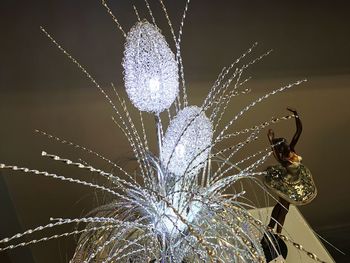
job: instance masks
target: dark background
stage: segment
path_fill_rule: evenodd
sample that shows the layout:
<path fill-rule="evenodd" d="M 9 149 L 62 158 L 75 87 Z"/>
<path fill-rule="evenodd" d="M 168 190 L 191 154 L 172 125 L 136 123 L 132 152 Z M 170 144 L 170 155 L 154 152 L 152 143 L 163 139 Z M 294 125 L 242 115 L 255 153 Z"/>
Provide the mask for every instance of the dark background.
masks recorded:
<path fill-rule="evenodd" d="M 226 120 L 252 99 L 266 92 L 299 79 L 307 78 L 308 82 L 299 87 L 273 98 L 259 106 L 238 123 L 236 127 L 247 127 L 275 116 L 285 115 L 285 106 L 292 106 L 298 109 L 304 123 L 304 132 L 297 150 L 304 157 L 304 162 L 312 171 L 319 190 L 318 197 L 310 204 L 299 209 L 316 232 L 343 251 L 350 255 L 349 154 L 350 114 L 349 110 L 350 60 L 350 4 L 345 1 L 206 1 L 192 0 L 184 30 L 182 47 L 186 80 L 188 85 L 191 104 L 200 104 L 222 67 L 228 65 L 257 40 L 259 45 L 254 54 L 258 55 L 272 48 L 274 52 L 262 62 L 250 69 L 248 74 L 254 77 L 247 86 L 252 89 L 251 95 L 236 99 L 229 108 Z M 121 63 L 124 39 L 98 0 L 86 0 L 16 1 L 2 0 L 0 4 L 1 19 L 0 64 L 0 162 L 43 169 L 78 178 L 92 176 L 39 157 L 42 150 L 73 159 L 89 157 L 82 153 L 33 134 L 33 129 L 40 129 L 89 147 L 123 164 L 131 154 L 125 139 L 111 121 L 111 111 L 108 105 L 85 77 L 48 40 L 39 29 L 40 25 L 45 26 L 96 78 L 104 87 L 113 81 L 122 92 L 122 70 Z M 77 217 L 84 214 L 97 204 L 95 194 L 84 187 L 19 173 L 3 171 L 0 180 L 0 238 L 46 223 L 50 217 Z M 0 254 L 0 262 L 67 262 L 74 251 L 74 239 L 60 239 Z M 110 6 L 127 32 L 136 20 L 131 4 L 136 4 L 142 17 L 148 17 L 142 1 L 111 1 Z M 185 2 L 178 0 L 165 2 L 177 31 Z M 170 43 L 169 32 L 157 1 L 150 1 L 157 21 Z M 290 122 L 275 126 L 276 133 L 289 137 L 293 134 L 294 125 Z M 349 258 L 328 247 L 336 262 L 350 262 Z M 152 118 L 146 116 L 150 139 L 154 142 Z M 93 159 L 95 165 L 105 169 L 105 164 Z M 266 140 L 263 136 L 256 145 L 267 145 Z"/>

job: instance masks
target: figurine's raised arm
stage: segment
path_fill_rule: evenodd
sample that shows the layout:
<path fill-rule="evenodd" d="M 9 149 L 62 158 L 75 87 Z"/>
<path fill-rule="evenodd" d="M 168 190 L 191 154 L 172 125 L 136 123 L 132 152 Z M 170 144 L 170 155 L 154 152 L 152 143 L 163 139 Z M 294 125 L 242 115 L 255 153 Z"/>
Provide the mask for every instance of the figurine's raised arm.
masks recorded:
<path fill-rule="evenodd" d="M 272 129 L 269 129 L 268 134 L 268 138 L 271 145 L 272 146 L 273 154 L 276 160 L 281 163 L 283 162 L 283 160 L 280 153 L 277 151 L 276 146 L 276 141 L 274 133 Z"/>
<path fill-rule="evenodd" d="M 294 135 L 290 144 L 290 148 L 294 153 L 295 151 L 295 146 L 297 143 L 302 132 L 302 123 L 298 114 L 296 110 L 295 109 L 287 108 L 287 110 L 288 110 L 294 114 L 296 125 L 296 131 Z"/>

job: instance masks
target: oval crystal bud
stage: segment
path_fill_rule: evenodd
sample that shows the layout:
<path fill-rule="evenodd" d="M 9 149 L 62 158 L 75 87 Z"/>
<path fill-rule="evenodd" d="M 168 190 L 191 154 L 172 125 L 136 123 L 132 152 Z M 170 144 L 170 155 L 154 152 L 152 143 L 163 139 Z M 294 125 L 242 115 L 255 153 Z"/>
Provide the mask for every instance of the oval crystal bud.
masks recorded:
<path fill-rule="evenodd" d="M 211 148 L 213 133 L 212 124 L 205 114 L 198 106 L 189 106 L 178 112 L 175 118 L 170 123 L 163 140 L 161 152 L 161 160 L 163 167 L 169 172 L 177 176 L 181 176 L 185 174 L 193 175 L 198 173 L 198 172 L 204 165 Z"/>
<path fill-rule="evenodd" d="M 145 20 L 135 24 L 127 34 L 123 62 L 125 87 L 129 98 L 135 107 L 141 111 L 152 112 L 157 114 L 169 108 L 177 96 L 179 91 L 179 84 L 178 67 L 173 53 L 169 47 L 164 37 L 157 28 Z"/>

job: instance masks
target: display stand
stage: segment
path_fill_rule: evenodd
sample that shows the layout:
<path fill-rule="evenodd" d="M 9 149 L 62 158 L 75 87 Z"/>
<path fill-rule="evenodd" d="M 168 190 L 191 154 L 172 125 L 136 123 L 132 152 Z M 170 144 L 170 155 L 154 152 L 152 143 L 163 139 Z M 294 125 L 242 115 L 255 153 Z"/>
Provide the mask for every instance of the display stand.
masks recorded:
<path fill-rule="evenodd" d="M 281 233 L 285 235 L 293 241 L 297 243 L 302 245 L 305 249 L 315 254 L 322 260 L 330 263 L 335 262 L 323 245 L 319 239 L 308 224 L 305 219 L 297 208 L 293 205 L 291 205 L 285 221 L 284 228 Z M 315 263 L 315 261 L 310 258 L 303 252 L 294 247 L 293 245 L 288 242 L 286 242 L 288 249 L 288 254 L 285 262 L 294 263 L 298 262 L 303 263 Z M 265 224 L 267 224 L 270 218 L 272 207 L 256 209 L 250 211 L 251 215 L 260 220 Z M 284 262 L 279 259 L 281 261 L 271 261 L 274 262 Z"/>

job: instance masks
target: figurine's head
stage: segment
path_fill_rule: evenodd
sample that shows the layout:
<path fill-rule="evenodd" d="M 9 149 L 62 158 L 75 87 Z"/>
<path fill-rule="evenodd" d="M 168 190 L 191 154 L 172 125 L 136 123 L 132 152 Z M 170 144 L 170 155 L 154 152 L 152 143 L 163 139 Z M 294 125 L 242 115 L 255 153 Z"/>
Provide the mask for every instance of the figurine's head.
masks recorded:
<path fill-rule="evenodd" d="M 282 159 L 288 159 L 289 155 L 290 155 L 291 151 L 290 147 L 286 139 L 284 138 L 274 138 L 273 140 L 272 138 L 272 143 L 275 150 L 279 155 L 281 158 Z"/>

